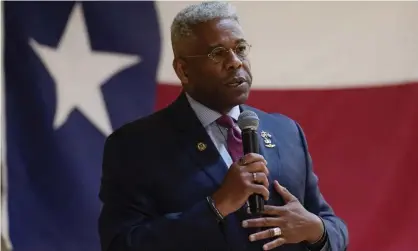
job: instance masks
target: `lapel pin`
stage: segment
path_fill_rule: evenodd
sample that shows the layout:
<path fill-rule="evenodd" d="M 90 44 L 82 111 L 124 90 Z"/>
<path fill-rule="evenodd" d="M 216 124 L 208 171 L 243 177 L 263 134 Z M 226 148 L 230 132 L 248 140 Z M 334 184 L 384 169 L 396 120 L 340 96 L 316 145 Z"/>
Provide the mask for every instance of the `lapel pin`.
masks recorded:
<path fill-rule="evenodd" d="M 205 143 L 201 142 L 200 141 L 197 145 L 198 150 L 200 151 L 204 151 L 207 147 L 207 145 Z"/>
<path fill-rule="evenodd" d="M 265 147 L 270 148 L 276 147 L 275 146 L 275 144 L 272 144 L 271 138 L 271 134 L 267 132 L 263 131 L 261 131 L 261 136 L 263 139 L 265 146 Z"/>

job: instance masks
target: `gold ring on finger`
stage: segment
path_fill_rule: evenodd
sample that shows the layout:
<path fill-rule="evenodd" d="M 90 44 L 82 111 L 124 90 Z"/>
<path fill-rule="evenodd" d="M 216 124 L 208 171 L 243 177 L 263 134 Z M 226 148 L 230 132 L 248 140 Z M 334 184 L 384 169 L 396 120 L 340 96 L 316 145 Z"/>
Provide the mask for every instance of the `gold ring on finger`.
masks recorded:
<path fill-rule="evenodd" d="M 257 174 L 256 173 L 252 173 L 253 177 L 253 181 L 256 182 L 257 180 Z"/>

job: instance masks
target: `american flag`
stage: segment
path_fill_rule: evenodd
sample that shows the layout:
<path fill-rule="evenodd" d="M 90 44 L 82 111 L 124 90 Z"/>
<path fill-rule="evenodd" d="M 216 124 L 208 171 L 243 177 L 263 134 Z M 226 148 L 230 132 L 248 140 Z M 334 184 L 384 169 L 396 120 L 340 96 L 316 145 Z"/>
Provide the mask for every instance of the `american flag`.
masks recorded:
<path fill-rule="evenodd" d="M 4 140 L 2 198 L 3 204 L 2 237 L 15 251 L 100 251 L 97 226 L 100 205 L 98 194 L 104 140 L 109 133 L 123 124 L 151 113 L 165 106 L 175 99 L 181 88 L 171 65 L 170 25 L 175 13 L 191 2 L 3 2 L 5 107 L 3 112 Z M 270 112 L 281 112 L 297 120 L 305 130 L 322 192 L 338 214 L 347 222 L 350 233 L 350 250 L 357 251 L 379 250 L 384 251 L 416 250 L 418 233 L 418 198 L 416 184 L 418 167 L 418 3 L 412 2 L 234 2 L 238 9 L 242 25 L 252 46 L 251 58 L 254 83 L 249 104 Z"/>

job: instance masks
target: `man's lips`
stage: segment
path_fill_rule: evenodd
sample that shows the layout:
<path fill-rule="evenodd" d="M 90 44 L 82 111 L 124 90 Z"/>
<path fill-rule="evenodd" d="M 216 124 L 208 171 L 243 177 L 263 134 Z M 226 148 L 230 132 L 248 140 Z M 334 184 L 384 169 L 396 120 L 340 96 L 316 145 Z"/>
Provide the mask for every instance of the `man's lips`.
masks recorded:
<path fill-rule="evenodd" d="M 234 77 L 234 78 L 229 81 L 228 81 L 226 85 L 229 87 L 237 87 L 245 83 L 247 83 L 246 79 L 243 77 Z"/>

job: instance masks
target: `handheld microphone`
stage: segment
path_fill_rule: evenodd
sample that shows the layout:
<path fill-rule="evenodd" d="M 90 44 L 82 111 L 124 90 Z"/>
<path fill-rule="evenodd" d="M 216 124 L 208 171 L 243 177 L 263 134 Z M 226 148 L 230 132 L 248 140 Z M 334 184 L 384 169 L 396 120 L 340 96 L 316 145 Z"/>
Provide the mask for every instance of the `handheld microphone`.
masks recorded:
<path fill-rule="evenodd" d="M 252 111 L 246 110 L 241 113 L 238 119 L 238 125 L 241 130 L 243 146 L 244 155 L 250 153 L 255 153 L 259 154 L 260 152 L 257 131 L 259 124 L 259 119 L 256 113 Z M 254 194 L 249 197 L 248 201 L 251 214 L 260 214 L 264 210 L 264 206 L 265 202 L 263 196 L 258 194 Z"/>

